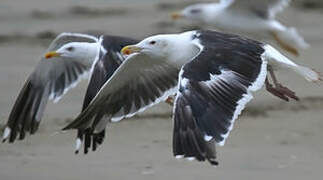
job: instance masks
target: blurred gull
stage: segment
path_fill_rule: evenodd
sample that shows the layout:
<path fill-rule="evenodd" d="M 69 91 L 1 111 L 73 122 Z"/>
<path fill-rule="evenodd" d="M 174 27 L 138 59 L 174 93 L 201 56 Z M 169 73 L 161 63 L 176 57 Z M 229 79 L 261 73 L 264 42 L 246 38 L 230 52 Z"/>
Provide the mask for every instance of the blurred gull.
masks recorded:
<path fill-rule="evenodd" d="M 299 49 L 305 49 L 310 46 L 304 41 L 303 37 L 299 35 L 294 27 L 286 27 L 277 20 L 275 18 L 276 14 L 284 9 L 289 4 L 289 0 L 220 0 L 220 3 L 204 3 L 192 5 L 187 7 L 183 10 L 172 14 L 172 19 L 177 19 L 182 17 L 190 20 L 214 26 L 220 30 L 243 34 L 256 39 L 266 39 L 273 38 L 282 48 L 295 55 L 299 55 Z"/>

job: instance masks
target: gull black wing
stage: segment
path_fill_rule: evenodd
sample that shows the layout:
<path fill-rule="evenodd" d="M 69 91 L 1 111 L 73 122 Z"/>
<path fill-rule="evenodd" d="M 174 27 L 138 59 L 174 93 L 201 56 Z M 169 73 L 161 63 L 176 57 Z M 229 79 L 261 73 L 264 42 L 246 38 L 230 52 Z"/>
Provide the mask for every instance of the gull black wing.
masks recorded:
<path fill-rule="evenodd" d="M 9 142 L 14 142 L 19 133 L 19 139 L 24 139 L 26 132 L 33 134 L 37 131 L 40 122 L 48 100 L 58 101 L 70 88 L 75 86 L 83 77 L 88 77 L 88 73 L 92 66 L 83 63 L 71 58 L 61 57 L 54 57 L 50 59 L 42 58 L 36 67 L 34 71 L 28 78 L 18 96 L 9 116 L 3 137 L 3 141 L 9 138 Z M 46 52 L 56 50 L 65 44 L 71 42 L 95 42 L 98 40 L 93 36 L 74 33 L 61 33 L 51 44 Z"/>
<path fill-rule="evenodd" d="M 223 144 L 233 126 L 234 122 L 245 106 L 252 98 L 251 92 L 255 91 L 262 87 L 266 76 L 266 62 L 262 58 L 263 49 L 261 44 L 251 40 L 243 39 L 237 36 L 207 31 L 199 34 L 200 44 L 203 49 L 197 57 L 190 62 L 183 66 L 180 74 L 179 87 L 176 98 L 174 108 L 173 150 L 174 156 L 193 157 L 200 161 L 208 160 L 212 165 L 217 165 L 215 150 L 215 143 Z"/>
<path fill-rule="evenodd" d="M 120 53 L 121 49 L 125 46 L 137 43 L 139 41 L 130 38 L 115 36 L 110 36 L 106 35 L 101 37 L 102 39 L 102 48 L 100 52 L 99 58 L 94 67 L 91 77 L 84 99 L 83 104 L 82 111 L 85 110 L 91 101 L 99 91 L 106 81 L 110 78 L 120 65 L 124 59 Z M 85 130 L 79 129 L 77 137 L 82 141 L 84 139 L 84 153 L 87 153 L 89 148 L 92 146 L 92 151 L 96 150 L 97 146 L 103 143 L 105 135 L 105 129 L 100 132 L 94 134 L 93 129 L 89 128 Z"/>
<path fill-rule="evenodd" d="M 21 91 L 20 92 L 12 109 L 6 126 L 7 132 L 9 131 L 9 134 L 4 134 L 4 140 L 9 138 L 9 142 L 14 142 L 18 134 L 20 140 L 24 139 L 26 132 L 33 134 L 37 131 L 40 122 L 48 100 L 58 101 L 62 96 L 65 93 L 72 87 L 76 85 L 82 77 L 86 77 L 90 67 L 73 60 L 64 60 L 64 58 L 53 58 L 49 60 L 45 59 L 40 61 L 34 72 L 30 75 Z"/>

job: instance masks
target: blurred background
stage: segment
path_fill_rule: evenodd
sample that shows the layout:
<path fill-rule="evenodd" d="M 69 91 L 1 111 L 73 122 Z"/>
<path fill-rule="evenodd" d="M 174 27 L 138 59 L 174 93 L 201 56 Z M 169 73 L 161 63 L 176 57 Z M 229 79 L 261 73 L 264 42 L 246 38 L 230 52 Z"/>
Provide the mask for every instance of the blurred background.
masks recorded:
<path fill-rule="evenodd" d="M 298 102 L 284 102 L 264 91 L 255 94 L 255 98 L 248 106 L 236 124 L 225 146 L 217 148 L 220 165 L 216 170 L 207 163 L 175 159 L 172 155 L 172 132 L 171 107 L 163 103 L 130 119 L 109 126 L 106 142 L 94 153 L 74 155 L 75 132 L 56 133 L 79 113 L 87 84 L 86 80 L 70 92 L 57 104 L 49 103 L 38 133 L 14 144 L 0 144 L 0 180 L 39 179 L 109 179 L 195 179 L 199 178 L 232 179 L 318 179 L 322 179 L 323 155 L 323 84 L 311 84 L 290 72 L 280 72 L 279 77 L 281 82 L 295 91 L 302 100 Z M 175 22 L 171 20 L 169 14 L 190 4 L 204 1 L 165 0 L 10 0 L 0 0 L 0 121 L 1 127 L 5 123 L 15 100 L 24 82 L 35 66 L 51 41 L 61 32 L 73 32 L 118 35 L 140 39 L 154 34 L 178 32 L 199 28 L 185 20 Z M 294 0 L 284 11 L 277 16 L 285 25 L 294 26 L 312 47 L 302 52 L 298 58 L 283 52 L 296 62 L 323 72 L 323 61 L 322 57 L 323 43 L 323 0 Z"/>

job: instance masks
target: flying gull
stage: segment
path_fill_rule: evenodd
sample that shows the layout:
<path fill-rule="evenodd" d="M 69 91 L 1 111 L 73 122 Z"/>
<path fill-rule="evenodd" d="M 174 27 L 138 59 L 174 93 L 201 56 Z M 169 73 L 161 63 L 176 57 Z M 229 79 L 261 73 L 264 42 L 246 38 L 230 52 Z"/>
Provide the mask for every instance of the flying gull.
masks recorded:
<path fill-rule="evenodd" d="M 25 138 L 26 133 L 34 134 L 37 130 L 48 100 L 52 100 L 56 102 L 71 88 L 75 86 L 82 78 L 87 78 L 91 77 L 88 88 L 85 95 L 82 109 L 85 109 L 104 83 L 113 73 L 117 69 L 124 59 L 120 52 L 121 48 L 127 45 L 137 43 L 138 41 L 128 38 L 107 35 L 97 36 L 75 33 L 62 33 L 51 43 L 45 54 L 27 80 L 19 95 L 11 112 L 3 135 L 3 142 L 9 139 L 10 144 L 14 142 L 19 134 L 18 140 L 21 140 Z M 76 151 L 77 153 L 84 139 L 84 153 L 87 153 L 89 147 L 92 145 L 92 149 L 95 150 L 97 145 L 102 143 L 105 133 L 103 129 L 100 133 L 94 135 L 88 130 L 83 131 L 79 130 L 77 136 Z"/>
<path fill-rule="evenodd" d="M 103 35 L 101 44 L 104 49 L 100 52 L 98 61 L 95 64 L 92 73 L 90 81 L 88 85 L 84 100 L 83 102 L 82 111 L 89 105 L 91 101 L 99 91 L 104 84 L 113 74 L 123 61 L 124 57 L 120 53 L 120 51 L 124 46 L 136 43 L 140 41 L 129 38 L 117 36 L 113 36 Z M 98 133 L 93 134 L 93 129 L 89 128 L 84 130 L 80 129 L 78 130 L 75 153 L 78 153 L 81 146 L 82 142 L 84 143 L 84 154 L 88 153 L 88 150 L 91 146 L 93 151 L 95 151 L 98 145 L 102 144 L 105 137 L 105 129 Z"/>
<path fill-rule="evenodd" d="M 214 31 L 191 31 L 178 34 L 158 35 L 149 37 L 134 45 L 124 47 L 121 52 L 128 56 L 121 65 L 103 86 L 87 108 L 72 122 L 63 129 L 86 129 L 90 127 L 94 129 L 94 133 L 103 130 L 109 121 L 118 121 L 126 117 L 130 117 L 139 112 L 166 99 L 170 95 L 177 93 L 173 113 L 174 124 L 173 139 L 173 152 L 176 157 L 194 158 L 200 161 L 208 160 L 212 165 L 217 165 L 215 144 L 223 145 L 231 130 L 234 122 L 245 106 L 252 98 L 252 92 L 259 90 L 265 84 L 270 87 L 271 93 L 286 98 L 295 98 L 293 92 L 279 84 L 275 78 L 273 87 L 267 79 L 267 66 L 272 75 L 277 68 L 292 70 L 310 82 L 320 81 L 320 75 L 311 69 L 294 63 L 271 46 L 235 35 L 222 33 Z"/>
<path fill-rule="evenodd" d="M 218 3 L 205 3 L 192 5 L 187 7 L 183 10 L 172 14 L 172 19 L 177 19 L 181 17 L 194 21 L 213 26 L 221 30 L 228 32 L 240 33 L 251 37 L 255 39 L 267 39 L 272 38 L 284 49 L 295 55 L 299 55 L 299 50 L 309 47 L 301 35 L 299 35 L 294 27 L 287 27 L 275 19 L 276 14 L 284 9 L 289 4 L 289 0 L 222 0 Z"/>

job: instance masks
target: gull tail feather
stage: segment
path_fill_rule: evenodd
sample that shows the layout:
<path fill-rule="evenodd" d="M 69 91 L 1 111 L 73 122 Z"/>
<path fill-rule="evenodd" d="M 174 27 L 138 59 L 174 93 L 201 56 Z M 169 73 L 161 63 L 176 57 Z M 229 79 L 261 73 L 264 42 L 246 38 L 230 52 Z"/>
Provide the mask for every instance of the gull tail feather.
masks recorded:
<path fill-rule="evenodd" d="M 298 66 L 298 68 L 294 70 L 296 70 L 296 72 L 297 72 L 304 77 L 307 81 L 314 82 L 322 81 L 323 79 L 322 75 L 321 73 L 316 71 L 316 70 L 306 67 L 302 66 Z"/>
<path fill-rule="evenodd" d="M 321 73 L 318 72 L 313 69 L 303 66 L 297 64 L 292 61 L 278 51 L 276 49 L 269 45 L 265 45 L 264 47 L 269 64 L 274 66 L 275 67 L 279 67 L 284 68 L 291 69 L 303 77 L 308 81 L 313 82 L 322 81 L 323 78 Z"/>

